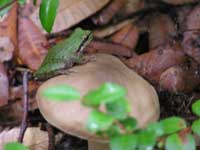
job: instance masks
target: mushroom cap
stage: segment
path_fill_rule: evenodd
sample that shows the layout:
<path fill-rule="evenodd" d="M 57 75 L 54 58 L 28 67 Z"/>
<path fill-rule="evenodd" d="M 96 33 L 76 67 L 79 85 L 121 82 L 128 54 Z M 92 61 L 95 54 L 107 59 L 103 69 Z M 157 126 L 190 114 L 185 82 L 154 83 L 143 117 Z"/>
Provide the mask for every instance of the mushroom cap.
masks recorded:
<path fill-rule="evenodd" d="M 38 106 L 42 114 L 47 121 L 59 129 L 67 133 L 83 138 L 91 140 L 103 139 L 90 132 L 86 129 L 86 121 L 90 112 L 90 108 L 82 106 L 81 101 L 75 101 L 61 102 L 49 101 L 41 96 L 41 92 L 45 89 L 52 86 L 67 84 L 75 88 L 80 91 L 81 95 L 85 94 L 89 91 L 98 87 L 103 83 L 107 82 L 111 82 L 116 83 L 125 87 L 128 91 L 127 98 L 132 107 L 131 115 L 137 118 L 139 127 L 144 127 L 150 122 L 156 121 L 159 117 L 160 111 L 158 97 L 156 92 L 154 88 L 146 81 L 140 76 L 136 73 L 128 68 L 117 58 L 113 56 L 105 54 L 96 54 L 96 60 L 83 65 L 74 67 L 69 72 L 73 72 L 68 75 L 63 75 L 52 78 L 43 83 L 37 92 L 36 98 L 38 103 Z"/>
<path fill-rule="evenodd" d="M 85 19 L 98 11 L 110 1 L 111 0 L 60 0 L 59 3 L 59 7 L 55 21 L 52 32 L 58 32 L 69 28 Z M 39 18 L 39 8 L 37 8 L 30 18 L 34 21 L 36 25 L 40 27 L 42 30 L 42 27 Z"/>

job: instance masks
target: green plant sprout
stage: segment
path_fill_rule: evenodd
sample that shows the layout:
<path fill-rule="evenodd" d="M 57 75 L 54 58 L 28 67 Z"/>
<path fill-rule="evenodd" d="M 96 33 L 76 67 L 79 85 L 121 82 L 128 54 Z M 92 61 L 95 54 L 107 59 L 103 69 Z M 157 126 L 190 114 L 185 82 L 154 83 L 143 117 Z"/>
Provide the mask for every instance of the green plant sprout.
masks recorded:
<path fill-rule="evenodd" d="M 108 137 L 110 141 L 110 150 L 152 150 L 156 149 L 177 150 L 195 150 L 196 148 L 195 140 L 193 134 L 200 136 L 200 119 L 194 121 L 191 126 L 187 126 L 186 121 L 182 118 L 174 116 L 152 123 L 148 124 L 146 128 L 142 129 L 137 126 L 137 120 L 129 115 L 130 110 L 131 112 L 131 107 L 125 97 L 127 92 L 125 88 L 121 86 L 114 83 L 104 83 L 98 88 L 90 91 L 85 95 L 81 99 L 83 105 L 92 109 L 86 122 L 86 126 L 89 131 L 96 134 L 100 136 Z M 78 91 L 71 87 L 67 85 L 58 85 L 60 86 L 51 87 L 43 91 L 43 96 L 49 100 L 59 99 L 63 101 L 80 100 L 80 95 Z M 200 100 L 197 100 L 192 106 L 193 113 L 200 117 Z M 102 104 L 107 109 L 103 112 L 99 109 Z"/>

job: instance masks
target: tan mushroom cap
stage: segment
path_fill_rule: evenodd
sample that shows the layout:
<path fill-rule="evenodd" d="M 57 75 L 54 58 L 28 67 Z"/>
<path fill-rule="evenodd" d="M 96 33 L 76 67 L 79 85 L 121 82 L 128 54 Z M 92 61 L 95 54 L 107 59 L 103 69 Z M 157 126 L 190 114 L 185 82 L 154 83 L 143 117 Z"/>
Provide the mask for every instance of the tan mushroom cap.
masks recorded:
<path fill-rule="evenodd" d="M 111 0 L 60 0 L 59 8 L 58 11 L 55 22 L 52 32 L 58 32 L 69 28 L 85 19 L 98 11 L 110 1 Z M 33 14 L 32 13 L 31 18 L 35 23 L 37 25 L 42 29 L 41 24 L 39 20 L 39 8 L 37 8 Z"/>
<path fill-rule="evenodd" d="M 74 87 L 81 92 L 81 96 L 85 94 L 90 90 L 96 88 L 100 85 L 105 82 L 113 82 L 121 85 L 127 88 L 128 92 L 127 98 L 132 106 L 132 110 L 131 115 L 135 117 L 138 121 L 140 127 L 143 127 L 147 125 L 147 123 L 155 121 L 159 118 L 160 111 L 158 97 L 155 90 L 150 84 L 137 74 L 128 68 L 117 58 L 113 56 L 104 54 L 96 54 L 96 60 L 88 63 L 84 65 L 78 66 L 71 69 L 72 73 L 68 75 L 63 75 L 55 77 L 45 82 L 39 89 L 36 96 L 39 108 L 41 112 L 47 121 L 59 129 L 67 133 L 80 137 L 91 140 L 96 140 L 99 138 L 91 133 L 86 129 L 86 122 L 90 109 L 81 105 L 80 101 L 62 102 L 48 101 L 41 96 L 41 91 L 48 87 L 63 84 L 67 84 Z"/>

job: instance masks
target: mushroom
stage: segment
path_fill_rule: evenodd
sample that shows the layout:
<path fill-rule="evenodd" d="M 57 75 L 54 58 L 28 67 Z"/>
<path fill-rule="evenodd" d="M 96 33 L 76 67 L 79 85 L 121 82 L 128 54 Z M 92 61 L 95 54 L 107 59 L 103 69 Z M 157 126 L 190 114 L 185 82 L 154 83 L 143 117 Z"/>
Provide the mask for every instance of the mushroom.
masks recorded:
<path fill-rule="evenodd" d="M 52 32 L 58 32 L 69 28 L 85 19 L 95 13 L 99 10 L 111 0 L 60 0 L 59 3 L 59 7 L 55 22 Z M 35 24 L 39 26 L 41 29 L 42 30 L 41 24 L 39 20 L 39 8 L 37 8 L 31 16 L 30 18 L 35 22 Z"/>
<path fill-rule="evenodd" d="M 61 75 L 50 79 L 43 83 L 39 88 L 36 95 L 38 106 L 42 114 L 47 121 L 54 126 L 61 130 L 65 132 L 88 140 L 89 150 L 106 150 L 109 148 L 107 143 L 107 139 L 103 139 L 94 134 L 89 132 L 86 128 L 86 122 L 90 109 L 86 107 L 82 106 L 80 101 L 61 102 L 49 101 L 45 99 L 42 95 L 42 91 L 49 87 L 63 84 L 67 84 L 75 88 L 80 91 L 81 95 L 85 94 L 89 91 L 96 88 L 105 82 L 111 82 L 116 83 L 125 87 L 128 91 L 127 98 L 132 107 L 130 115 L 135 117 L 138 121 L 139 127 L 145 127 L 148 123 L 156 121 L 159 117 L 160 111 L 158 98 L 157 94 L 155 90 L 151 85 L 135 72 L 131 70 L 127 67 L 117 58 L 113 56 L 106 54 L 95 54 L 95 60 L 87 63 L 83 65 L 74 67 L 68 71 L 73 72 L 67 75 Z"/>

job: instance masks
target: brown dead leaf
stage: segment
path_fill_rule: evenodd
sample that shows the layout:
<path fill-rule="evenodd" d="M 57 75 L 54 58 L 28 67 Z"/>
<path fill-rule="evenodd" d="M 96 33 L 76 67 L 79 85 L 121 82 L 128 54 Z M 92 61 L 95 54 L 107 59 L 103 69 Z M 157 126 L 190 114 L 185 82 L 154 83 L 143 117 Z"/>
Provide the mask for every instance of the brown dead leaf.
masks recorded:
<path fill-rule="evenodd" d="M 0 107 L 5 105 L 6 103 L 7 105 L 8 99 L 8 90 L 9 86 L 7 74 L 3 64 L 1 62 L 0 64 L 0 90 L 1 88 L 0 93 Z"/>
<path fill-rule="evenodd" d="M 17 42 L 17 7 L 18 7 L 16 3 L 14 3 L 12 7 L 8 13 L 6 14 L 2 20 L 0 20 L 0 62 L 8 61 L 12 59 L 15 48 L 16 50 Z"/>
<path fill-rule="evenodd" d="M 127 47 L 131 49 L 134 49 L 136 47 L 138 40 L 139 36 L 139 32 L 136 26 L 130 23 L 131 24 L 129 24 L 124 27 L 119 31 L 112 36 L 111 39 L 114 43 L 117 43 Z"/>
<path fill-rule="evenodd" d="M 18 32 L 18 36 L 19 48 L 18 55 L 23 64 L 26 64 L 29 68 L 36 71 L 41 64 L 43 60 L 47 53 L 47 48 L 46 50 L 45 45 L 47 45 L 47 41 L 45 37 L 41 32 L 37 26 L 29 19 L 28 18 L 23 16 L 19 16 Z"/>
<path fill-rule="evenodd" d="M 175 5 L 186 4 L 187 3 L 198 2 L 198 0 L 161 0 L 164 2 Z"/>
<path fill-rule="evenodd" d="M 40 128 L 33 127 L 31 128 L 27 128 L 27 129 L 24 136 L 23 143 L 25 145 L 29 147 L 29 150 L 48 150 L 48 141 L 49 141 L 48 137 L 48 133 L 39 129 Z M 4 145 L 9 142 L 16 142 L 19 135 L 20 128 L 14 128 L 9 130 L 8 129 L 4 130 L 0 133 L 0 150 L 3 150 Z"/>
<path fill-rule="evenodd" d="M 159 47 L 156 49 L 146 53 L 134 57 L 129 59 L 127 62 L 125 62 L 128 66 L 150 81 L 154 82 L 152 83 L 157 83 L 162 72 L 164 71 L 168 68 L 177 64 L 179 64 L 185 62 L 186 58 L 186 57 L 182 51 L 173 47 L 169 47 L 165 46 L 167 47 Z"/>

